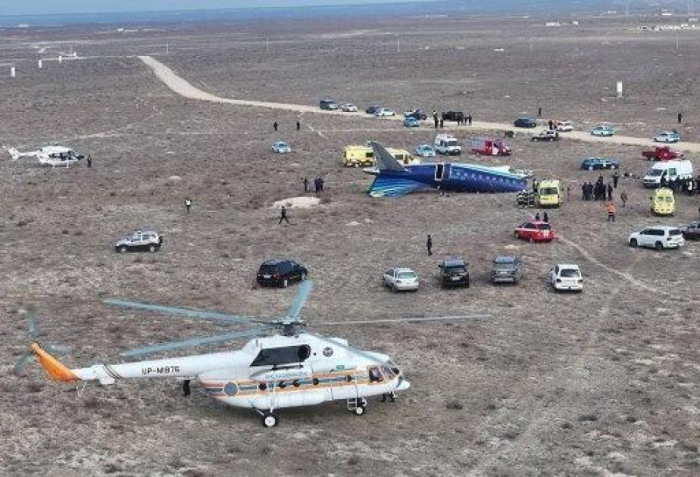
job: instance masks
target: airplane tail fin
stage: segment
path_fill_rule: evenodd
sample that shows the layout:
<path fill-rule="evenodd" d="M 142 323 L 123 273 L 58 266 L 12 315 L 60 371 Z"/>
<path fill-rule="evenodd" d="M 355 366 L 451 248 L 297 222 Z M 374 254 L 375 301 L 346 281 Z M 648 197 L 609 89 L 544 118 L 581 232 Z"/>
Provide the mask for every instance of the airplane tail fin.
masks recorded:
<path fill-rule="evenodd" d="M 52 380 L 63 382 L 71 382 L 79 380 L 80 378 L 62 363 L 43 349 L 36 343 L 32 343 L 30 348 L 40 364 Z"/>
<path fill-rule="evenodd" d="M 15 161 L 21 157 L 21 155 L 17 149 L 15 148 L 10 148 L 9 147 L 8 152 L 10 155 L 12 160 Z"/>
<path fill-rule="evenodd" d="M 377 167 L 380 171 L 403 171 L 404 167 L 380 144 L 374 141 L 369 143 L 373 150 L 376 161 Z"/>

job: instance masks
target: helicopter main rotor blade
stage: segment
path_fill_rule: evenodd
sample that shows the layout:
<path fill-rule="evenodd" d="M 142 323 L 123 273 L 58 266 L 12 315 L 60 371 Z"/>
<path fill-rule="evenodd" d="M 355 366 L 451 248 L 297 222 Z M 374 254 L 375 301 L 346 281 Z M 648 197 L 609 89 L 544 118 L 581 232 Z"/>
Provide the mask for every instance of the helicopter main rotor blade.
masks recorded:
<path fill-rule="evenodd" d="M 490 318 L 491 315 L 485 314 L 478 314 L 474 315 L 462 315 L 452 316 L 430 317 L 400 318 L 392 319 L 362 320 L 339 322 L 322 322 L 318 323 L 314 322 L 313 326 L 322 326 L 329 325 L 333 326 L 338 325 L 376 324 L 389 323 L 414 322 L 442 321 L 461 320 L 476 320 Z"/>
<path fill-rule="evenodd" d="M 255 319 L 251 317 L 247 317 L 236 315 L 230 315 L 217 312 L 208 311 L 184 308 L 180 307 L 173 307 L 118 299 L 107 299 L 104 303 L 115 306 L 130 308 L 134 308 L 149 311 L 167 314 L 184 316 L 190 318 L 221 322 L 233 324 L 238 323 L 268 323 L 265 321 Z"/>
<path fill-rule="evenodd" d="M 17 374 L 21 372 L 25 368 L 28 363 L 29 358 L 33 355 L 32 351 L 28 349 L 21 354 L 13 368 L 13 373 Z"/>
<path fill-rule="evenodd" d="M 303 307 L 308 299 L 311 292 L 313 290 L 314 284 L 312 280 L 304 280 L 300 285 L 296 296 L 285 318 L 291 319 L 297 321 L 300 313 Z"/>
<path fill-rule="evenodd" d="M 123 352 L 119 355 L 128 357 L 148 354 L 157 352 L 189 348 L 209 344 L 231 341 L 240 338 L 258 336 L 267 334 L 269 327 L 258 327 L 250 330 L 202 337 L 195 338 L 187 340 L 175 342 L 168 342 L 140 348 Z"/>

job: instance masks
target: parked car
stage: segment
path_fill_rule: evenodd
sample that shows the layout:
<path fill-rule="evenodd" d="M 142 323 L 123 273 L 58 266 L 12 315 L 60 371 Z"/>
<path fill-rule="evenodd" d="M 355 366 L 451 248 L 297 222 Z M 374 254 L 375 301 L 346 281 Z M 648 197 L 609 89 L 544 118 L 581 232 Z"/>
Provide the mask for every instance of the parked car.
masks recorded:
<path fill-rule="evenodd" d="M 373 106 L 369 106 L 365 111 L 365 113 L 372 115 L 374 115 L 377 110 L 381 109 L 382 108 L 378 105 L 371 105 Z"/>
<path fill-rule="evenodd" d="M 449 134 L 438 134 L 434 140 L 434 147 L 437 154 L 450 155 L 461 155 L 461 144 L 456 138 Z"/>
<path fill-rule="evenodd" d="M 442 262 L 438 265 L 441 271 L 441 283 L 443 287 L 465 286 L 466 288 L 470 288 L 470 278 L 468 268 L 468 263 L 461 259 L 449 259 Z"/>
<path fill-rule="evenodd" d="M 443 113 L 442 112 L 441 117 L 443 121 L 449 121 L 460 122 L 464 120 L 465 116 L 463 112 L 459 111 L 448 111 Z"/>
<path fill-rule="evenodd" d="M 306 280 L 308 276 L 308 270 L 303 266 L 294 261 L 286 259 L 277 259 L 264 262 L 259 268 L 257 275 L 257 283 L 263 286 L 277 286 L 285 288 L 295 282 Z"/>
<path fill-rule="evenodd" d="M 403 123 L 404 126 L 409 128 L 420 127 L 420 120 L 415 117 L 412 116 L 404 118 Z"/>
<path fill-rule="evenodd" d="M 392 268 L 385 272 L 382 279 L 385 286 L 389 287 L 393 292 L 402 291 L 417 291 L 419 287 L 419 282 L 418 275 L 412 270 L 408 268 Z"/>
<path fill-rule="evenodd" d="M 550 242 L 555 239 L 555 232 L 549 223 L 542 221 L 528 221 L 515 228 L 514 234 L 515 238 L 532 242 Z"/>
<path fill-rule="evenodd" d="M 419 120 L 425 120 L 427 119 L 427 115 L 423 110 L 419 109 L 413 109 L 415 110 L 411 110 L 404 112 L 404 118 L 413 117 Z"/>
<path fill-rule="evenodd" d="M 556 126 L 556 130 L 560 132 L 570 132 L 574 130 L 573 123 L 570 121 L 557 121 Z"/>
<path fill-rule="evenodd" d="M 285 142 L 281 141 L 277 141 L 272 144 L 272 149 L 274 152 L 282 154 L 291 153 L 291 147 Z"/>
<path fill-rule="evenodd" d="M 374 117 L 394 116 L 396 115 L 395 111 L 392 110 L 388 108 L 380 108 L 374 112 Z"/>
<path fill-rule="evenodd" d="M 680 136 L 678 132 L 674 131 L 664 131 L 657 134 L 653 139 L 654 142 L 671 143 L 676 143 L 680 141 Z"/>
<path fill-rule="evenodd" d="M 126 237 L 117 241 L 115 245 L 115 251 L 122 253 L 140 251 L 156 252 L 160 249 L 163 243 L 163 237 L 158 232 L 150 230 L 144 231 L 135 231 L 131 233 Z"/>
<path fill-rule="evenodd" d="M 591 135 L 595 136 L 604 137 L 610 137 L 614 135 L 615 134 L 615 130 L 611 126 L 603 125 L 598 125 L 591 130 Z"/>
<path fill-rule="evenodd" d="M 583 281 L 581 271 L 579 266 L 575 264 L 557 264 L 550 270 L 550 285 L 556 290 L 568 290 L 581 292 L 583 289 Z"/>
<path fill-rule="evenodd" d="M 654 226 L 643 229 L 642 231 L 633 233 L 629 236 L 628 242 L 631 247 L 643 247 L 654 248 L 658 250 L 669 248 L 679 248 L 685 244 L 684 238 L 682 232 L 679 228 L 670 226 Z"/>
<path fill-rule="evenodd" d="M 336 110 L 338 109 L 338 105 L 336 101 L 334 99 L 330 98 L 325 98 L 320 101 L 319 105 L 320 109 L 327 110 Z"/>
<path fill-rule="evenodd" d="M 678 159 L 683 159 L 684 155 L 682 152 L 674 150 L 668 146 L 659 146 L 661 147 L 656 147 L 652 150 L 646 150 L 642 151 L 642 156 L 648 160 L 658 160 L 662 161 Z"/>
<path fill-rule="evenodd" d="M 427 144 L 422 144 L 414 148 L 414 152 L 417 156 L 422 157 L 435 157 L 436 153 L 435 149 L 431 146 Z"/>
<path fill-rule="evenodd" d="M 340 109 L 344 112 L 357 112 L 358 110 L 357 106 L 351 103 L 345 103 L 341 105 Z"/>
<path fill-rule="evenodd" d="M 683 234 L 684 239 L 689 240 L 700 240 L 700 221 L 696 221 L 691 223 L 686 226 L 681 228 L 682 236 Z"/>
<path fill-rule="evenodd" d="M 594 157 L 587 157 L 582 160 L 581 165 L 581 169 L 587 170 L 619 169 L 619 160 L 614 158 Z"/>
<path fill-rule="evenodd" d="M 518 118 L 513 123 L 515 127 L 524 128 L 533 128 L 537 125 L 535 120 L 531 118 Z"/>
<path fill-rule="evenodd" d="M 494 259 L 491 274 L 491 279 L 492 283 L 509 282 L 517 284 L 521 276 L 522 263 L 520 258 L 516 256 L 499 256 Z"/>
<path fill-rule="evenodd" d="M 550 141 L 550 142 L 559 140 L 559 133 L 555 130 L 548 130 L 541 131 L 538 135 L 533 136 L 531 139 L 533 141 Z"/>

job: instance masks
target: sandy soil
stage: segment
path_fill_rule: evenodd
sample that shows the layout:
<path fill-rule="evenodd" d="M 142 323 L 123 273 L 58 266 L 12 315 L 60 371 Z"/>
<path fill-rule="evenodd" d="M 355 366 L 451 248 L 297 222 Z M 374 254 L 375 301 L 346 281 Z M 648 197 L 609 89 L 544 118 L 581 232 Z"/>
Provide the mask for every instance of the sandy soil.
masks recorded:
<path fill-rule="evenodd" d="M 698 54 L 696 32 L 682 33 L 680 56 L 667 54 L 676 36 L 632 34 L 620 28 L 630 23 L 590 20 L 579 29 L 546 30 L 535 20 L 401 19 L 324 25 L 296 22 L 241 26 L 176 26 L 124 35 L 105 28 L 0 32 L 0 60 L 19 63 L 18 78 L 0 77 L 0 144 L 25 150 L 56 142 L 93 155 L 93 168 L 43 169 L 30 160 L 0 161 L 0 242 L 1 373 L 0 416 L 0 475 L 376 475 L 689 475 L 698 475 L 700 355 L 698 351 L 697 243 L 666 253 L 628 248 L 627 234 L 649 224 L 681 224 L 697 218 L 698 197 L 679 197 L 676 217 L 652 217 L 639 178 L 648 167 L 637 146 L 573 141 L 538 145 L 522 134 L 513 139 L 514 156 L 506 161 L 465 155 L 456 161 L 508 164 L 562 180 L 572 191 L 561 209 L 548 211 L 560 238 L 552 244 L 529 244 L 512 239 L 512 228 L 537 211 L 516 209 L 512 195 L 411 195 L 395 200 L 373 200 L 363 193 L 372 178 L 340 164 L 343 146 L 374 140 L 406 149 L 433 139 L 428 128 L 407 131 L 398 123 L 185 99 L 160 82 L 137 56 L 152 56 L 197 88 L 223 98 L 314 106 L 327 94 L 365 106 L 377 100 L 399 111 L 413 107 L 470 110 L 480 120 L 504 123 L 537 107 L 585 126 L 604 119 L 621 126 L 623 135 L 645 137 L 672 126 L 677 111 L 696 101 Z M 296 291 L 254 288 L 252 279 L 262 260 L 286 256 L 307 265 L 317 286 L 303 314 L 315 331 L 347 338 L 362 349 L 385 351 L 405 370 L 413 386 L 394 405 L 372 401 L 365 418 L 350 415 L 342 403 L 283 412 L 281 427 L 265 431 L 252 413 L 218 406 L 195 384 L 190 399 L 182 398 L 178 382 L 136 381 L 79 390 L 49 382 L 35 364 L 18 377 L 10 373 L 15 360 L 30 342 L 19 308 L 36 310 L 49 342 L 73 345 L 75 353 L 64 360 L 71 367 L 116 362 L 120 351 L 156 342 L 218 332 L 222 326 L 110 309 L 101 300 L 118 297 L 267 317 L 283 316 Z M 627 174 L 620 186 L 631 198 L 615 224 L 606 223 L 603 204 L 579 201 L 579 185 L 599 175 L 579 169 L 580 158 L 590 155 L 617 156 Z M 165 234 L 165 247 L 156 254 L 116 255 L 111 245 L 127 231 L 154 226 Z M 302 178 L 323 175 L 326 191 L 317 207 L 289 210 L 290 226 L 278 226 L 274 202 L 303 195 Z M 323 327 L 321 323 L 484 312 L 492 317 L 471 322 Z M 575 262 L 583 268 L 586 290 L 580 295 L 552 293 L 545 280 L 552 263 Z M 473 286 L 467 290 L 441 290 L 436 262 L 453 254 L 470 262 Z M 524 279 L 518 286 L 493 286 L 487 282 L 494 255 L 517 252 L 524 259 Z M 425 281 L 419 293 L 393 295 L 379 285 L 382 270 L 396 265 L 413 267 Z M 34 68 L 38 48 L 49 56 L 72 46 L 88 59 Z M 611 98 L 614 82 L 623 72 L 631 93 L 622 103 Z M 691 143 L 700 140 L 693 112 L 687 109 L 682 131 Z M 274 140 L 290 141 L 295 154 L 277 155 L 269 149 Z M 423 247 L 427 233 L 433 234 L 435 255 L 428 258 Z M 454 132 L 466 142 L 473 133 L 464 128 Z M 193 198 L 192 214 L 185 214 L 183 199 Z M 504 47 L 506 55 L 495 61 L 493 49 Z M 271 36 L 267 55 L 260 35 Z M 396 54 L 396 33 L 401 33 L 401 54 Z"/>

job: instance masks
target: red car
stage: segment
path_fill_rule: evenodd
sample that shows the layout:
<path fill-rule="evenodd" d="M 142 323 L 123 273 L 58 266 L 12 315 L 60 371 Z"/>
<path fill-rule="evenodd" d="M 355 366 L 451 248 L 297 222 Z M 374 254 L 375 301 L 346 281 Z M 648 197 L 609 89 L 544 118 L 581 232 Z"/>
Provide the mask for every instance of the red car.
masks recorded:
<path fill-rule="evenodd" d="M 555 232 L 549 223 L 542 221 L 528 221 L 515 228 L 514 236 L 519 239 L 526 240 L 530 242 L 549 242 L 555 239 Z"/>

